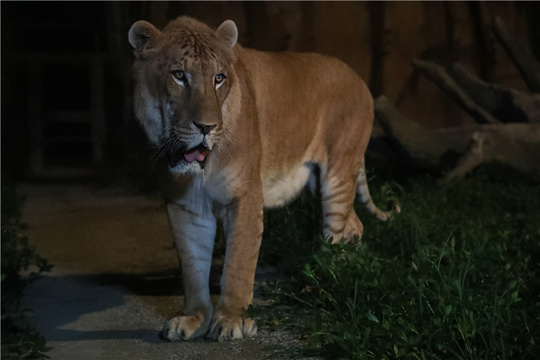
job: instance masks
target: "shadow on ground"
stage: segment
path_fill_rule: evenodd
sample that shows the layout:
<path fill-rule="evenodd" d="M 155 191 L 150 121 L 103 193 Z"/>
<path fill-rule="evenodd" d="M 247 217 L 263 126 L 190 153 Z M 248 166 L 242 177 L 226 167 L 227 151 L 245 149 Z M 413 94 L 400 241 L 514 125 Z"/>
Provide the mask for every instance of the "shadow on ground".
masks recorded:
<path fill-rule="evenodd" d="M 136 359 L 140 360 L 167 359 L 247 359 L 267 359 L 274 349 L 298 348 L 301 343 L 297 336 L 287 332 L 259 330 L 259 336 L 253 339 L 220 343 L 212 341 L 201 341 L 170 343 L 158 339 L 159 332 L 166 321 L 180 313 L 183 299 L 176 252 L 172 240 L 164 207 L 160 196 L 145 196 L 129 194 L 121 189 L 102 188 L 91 185 L 41 184 L 26 184 L 20 189 L 27 197 L 22 220 L 28 227 L 26 234 L 41 255 L 54 265 L 52 272 L 30 284 L 25 293 L 24 304 L 34 310 L 33 326 L 44 335 L 53 350 L 47 354 L 53 360 Z M 214 268 L 211 275 L 211 293 L 218 294 L 220 269 Z"/>

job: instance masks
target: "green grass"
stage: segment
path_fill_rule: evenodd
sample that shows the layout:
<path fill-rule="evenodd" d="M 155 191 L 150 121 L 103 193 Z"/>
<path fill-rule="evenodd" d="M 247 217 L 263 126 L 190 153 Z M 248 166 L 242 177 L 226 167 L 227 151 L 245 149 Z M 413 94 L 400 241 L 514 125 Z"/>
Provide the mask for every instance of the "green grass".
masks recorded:
<path fill-rule="evenodd" d="M 305 194 L 282 212 L 268 212 L 261 261 L 286 264 L 282 267 L 291 280 L 267 289 L 281 306 L 286 303 L 302 307 L 302 329 L 309 337 L 310 351 L 317 351 L 329 358 L 365 359 L 535 359 L 540 352 L 540 284 L 538 280 L 540 252 L 540 189 L 539 185 L 509 184 L 478 174 L 460 182 L 444 185 L 428 178 L 410 180 L 399 195 L 403 212 L 388 223 L 380 223 L 358 206 L 358 212 L 365 226 L 361 247 L 346 245 L 329 246 L 318 235 L 320 212 L 316 197 Z M 388 187 L 372 182 L 371 187 L 376 203 L 381 204 L 389 197 Z"/>

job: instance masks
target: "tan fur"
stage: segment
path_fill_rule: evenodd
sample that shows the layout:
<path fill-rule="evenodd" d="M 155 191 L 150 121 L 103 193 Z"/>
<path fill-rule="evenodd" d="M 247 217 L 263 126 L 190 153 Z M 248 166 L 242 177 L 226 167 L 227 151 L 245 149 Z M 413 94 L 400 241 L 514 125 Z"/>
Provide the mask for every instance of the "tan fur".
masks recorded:
<path fill-rule="evenodd" d="M 171 223 L 181 262 L 186 300 L 182 315 L 166 323 L 162 334 L 168 340 L 180 340 L 205 335 L 217 339 L 233 339 L 256 334 L 256 326 L 252 320 L 242 318 L 252 299 L 254 276 L 263 228 L 262 220 L 263 206 L 279 206 L 295 196 L 309 180 L 313 165 L 319 167 L 324 216 L 324 234 L 338 240 L 362 234 L 362 225 L 352 206 L 357 189 L 368 210 L 384 220 L 389 216 L 375 207 L 370 197 L 364 172 L 364 155 L 370 136 L 373 118 L 373 103 L 368 88 L 358 75 L 341 61 L 331 57 L 308 53 L 268 53 L 245 49 L 236 43 L 237 32 L 235 24 L 228 20 L 215 31 L 192 19 L 181 17 L 171 23 L 161 32 L 148 23 L 140 21 L 132 26 L 128 36 L 137 57 L 134 67 L 137 84 L 135 91 L 135 108 L 137 116 L 156 148 L 158 159 L 172 159 L 163 183 Z M 227 244 L 220 302 L 214 312 L 209 300 L 208 281 L 216 218 L 223 221 Z M 190 155 L 204 157 L 204 148 L 199 152 L 189 152 L 203 142 L 210 150 L 203 163 L 187 160 Z M 217 83 L 215 75 L 226 75 L 225 83 Z M 186 82 L 177 79 L 178 74 L 186 74 Z M 205 126 L 212 129 L 205 135 L 201 130 Z"/>

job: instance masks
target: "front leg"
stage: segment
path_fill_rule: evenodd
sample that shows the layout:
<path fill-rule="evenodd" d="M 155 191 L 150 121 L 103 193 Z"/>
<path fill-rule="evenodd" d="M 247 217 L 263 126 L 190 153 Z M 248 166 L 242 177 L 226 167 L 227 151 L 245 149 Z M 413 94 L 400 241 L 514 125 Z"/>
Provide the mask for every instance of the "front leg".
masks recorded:
<path fill-rule="evenodd" d="M 253 289 L 255 273 L 263 229 L 263 209 L 262 194 L 253 191 L 248 195 L 238 200 L 226 209 L 223 221 L 225 233 L 227 238 L 226 254 L 221 284 L 221 297 L 213 317 L 209 337 L 218 340 L 240 339 L 249 336 L 256 335 L 257 327 L 253 319 L 243 317 L 253 298 Z"/>
<path fill-rule="evenodd" d="M 169 218 L 180 260 L 185 298 L 184 308 L 181 316 L 171 319 L 162 330 L 162 337 L 170 341 L 187 340 L 205 335 L 208 330 L 213 311 L 210 300 L 209 285 L 209 278 L 216 227 L 216 220 L 210 211 L 191 202 L 184 204 L 168 204 Z"/>

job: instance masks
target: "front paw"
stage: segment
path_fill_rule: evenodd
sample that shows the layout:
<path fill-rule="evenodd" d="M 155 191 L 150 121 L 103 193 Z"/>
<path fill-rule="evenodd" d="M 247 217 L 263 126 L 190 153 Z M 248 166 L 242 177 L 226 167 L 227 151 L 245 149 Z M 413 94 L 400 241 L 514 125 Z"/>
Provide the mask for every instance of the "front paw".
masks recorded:
<path fill-rule="evenodd" d="M 255 336 L 257 333 L 257 326 L 255 322 L 252 318 L 244 318 L 241 316 L 231 316 L 225 315 L 220 312 L 214 313 L 214 315 L 211 327 L 207 337 L 219 341 L 241 339 L 248 337 Z"/>
<path fill-rule="evenodd" d="M 172 341 L 190 340 L 204 335 L 208 329 L 208 324 L 203 324 L 203 316 L 180 316 L 169 320 L 160 333 L 160 337 L 165 340 Z"/>

